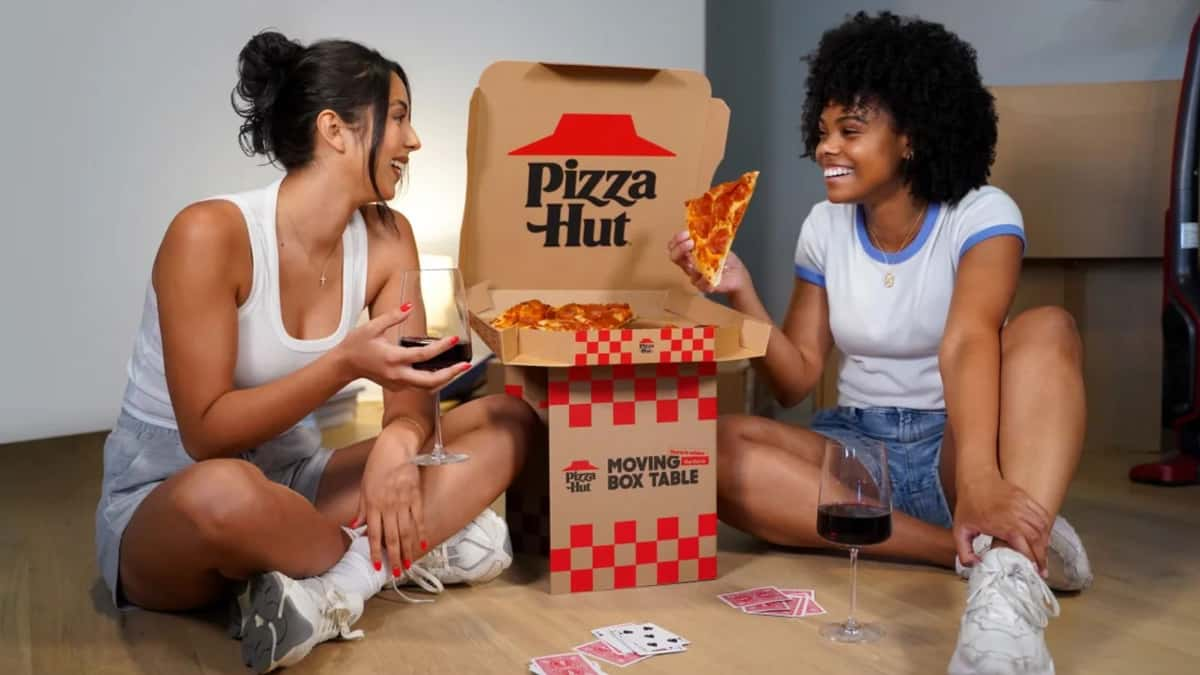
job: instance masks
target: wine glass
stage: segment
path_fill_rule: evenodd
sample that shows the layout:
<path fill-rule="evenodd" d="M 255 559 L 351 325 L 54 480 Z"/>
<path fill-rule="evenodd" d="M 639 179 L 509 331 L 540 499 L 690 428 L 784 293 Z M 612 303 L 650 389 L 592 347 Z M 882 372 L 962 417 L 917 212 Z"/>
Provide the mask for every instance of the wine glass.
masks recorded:
<path fill-rule="evenodd" d="M 817 515 L 817 530 L 820 536 L 833 543 L 850 549 L 852 572 L 850 611 L 846 621 L 826 624 L 820 630 L 821 636 L 834 641 L 852 643 L 872 642 L 881 638 L 885 631 L 877 624 L 860 623 L 854 617 L 856 606 L 857 560 L 860 547 L 882 543 L 890 537 L 892 528 L 891 488 L 886 447 L 882 442 L 864 440 L 852 446 L 830 440 L 826 442 L 822 466 Z"/>
<path fill-rule="evenodd" d="M 403 273 L 401 294 L 403 303 L 412 303 L 413 309 L 408 319 L 400 324 L 400 345 L 404 347 L 421 347 L 443 338 L 458 336 L 458 342 L 444 351 L 425 361 L 411 364 L 413 368 L 426 371 L 435 371 L 471 360 L 471 335 L 467 317 L 466 296 L 460 271 L 455 268 L 410 270 Z M 446 453 L 442 440 L 440 388 L 434 392 L 434 445 L 430 453 L 418 453 L 413 460 L 414 464 L 425 466 L 443 465 L 466 461 L 470 456 L 460 453 Z"/>

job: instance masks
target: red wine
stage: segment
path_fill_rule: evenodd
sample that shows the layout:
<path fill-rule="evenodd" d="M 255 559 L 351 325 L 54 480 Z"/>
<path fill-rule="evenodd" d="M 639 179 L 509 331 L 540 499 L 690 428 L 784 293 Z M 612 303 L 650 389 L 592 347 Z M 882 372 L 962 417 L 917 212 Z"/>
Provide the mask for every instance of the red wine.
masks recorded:
<path fill-rule="evenodd" d="M 854 503 L 821 504 L 818 508 L 817 527 L 819 535 L 830 541 L 847 546 L 862 546 L 882 543 L 890 537 L 892 527 L 890 510 L 879 506 Z"/>
<path fill-rule="evenodd" d="M 463 341 L 459 342 L 441 353 L 423 362 L 413 363 L 412 367 L 418 370 L 431 371 L 439 370 L 460 363 L 471 361 L 471 348 L 470 341 Z M 401 337 L 400 346 L 405 347 L 422 347 L 441 339 L 430 337 Z"/>

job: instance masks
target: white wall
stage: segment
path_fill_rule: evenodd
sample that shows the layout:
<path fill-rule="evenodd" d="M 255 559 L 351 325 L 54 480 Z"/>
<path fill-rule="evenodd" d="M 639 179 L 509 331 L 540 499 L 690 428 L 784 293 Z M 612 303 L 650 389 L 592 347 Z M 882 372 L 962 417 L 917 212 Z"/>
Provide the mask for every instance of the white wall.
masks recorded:
<path fill-rule="evenodd" d="M 105 429 L 115 420 L 125 379 L 124 373 L 154 252 L 171 217 L 191 200 L 268 183 L 278 172 L 242 155 L 235 139 L 239 121 L 229 105 L 239 49 L 253 33 L 270 26 L 302 41 L 343 36 L 377 48 L 406 67 L 413 84 L 414 120 L 425 146 L 414 158 L 409 189 L 393 204 L 413 219 L 423 251 L 455 254 L 464 193 L 466 105 L 479 73 L 494 60 L 515 59 L 704 69 L 704 3 L 700 0 L 521 1 L 353 2 L 209 0 L 205 2 L 20 3 L 6 10 L 0 29 L 0 128 L 5 129 L 0 177 L 3 230 L 0 249 L 0 442 Z"/>

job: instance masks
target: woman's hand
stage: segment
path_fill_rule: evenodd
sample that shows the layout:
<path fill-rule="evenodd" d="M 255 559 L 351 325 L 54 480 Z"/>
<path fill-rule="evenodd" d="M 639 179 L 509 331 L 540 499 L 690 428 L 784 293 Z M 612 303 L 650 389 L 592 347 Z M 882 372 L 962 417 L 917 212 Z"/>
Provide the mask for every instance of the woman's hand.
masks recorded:
<path fill-rule="evenodd" d="M 458 336 L 443 338 L 422 347 L 402 347 L 388 337 L 389 329 L 405 321 L 411 313 L 412 305 L 405 305 L 399 309 L 380 314 L 367 323 L 352 330 L 334 350 L 349 373 L 349 379 L 365 378 L 393 391 L 409 387 L 431 390 L 439 389 L 471 367 L 466 361 L 433 372 L 414 369 L 414 364 L 419 364 L 440 354 L 459 342 Z"/>
<path fill-rule="evenodd" d="M 423 526 L 422 498 L 419 468 L 411 461 L 420 449 L 386 432 L 378 437 L 370 453 L 362 478 L 359 512 L 353 524 L 366 524 L 372 560 L 378 571 L 381 567 L 383 551 L 387 552 L 392 575 L 397 577 L 423 555 L 427 547 Z"/>
<path fill-rule="evenodd" d="M 748 273 L 738 257 L 731 250 L 726 259 L 720 282 L 717 286 L 710 285 L 696 269 L 694 259 L 691 254 L 695 247 L 695 243 L 691 238 L 689 232 L 683 231 L 670 239 L 667 246 L 669 259 L 687 274 L 696 288 L 705 293 L 737 294 L 752 286 Z"/>
<path fill-rule="evenodd" d="M 980 534 L 987 534 L 1001 540 L 1033 561 L 1043 576 L 1047 572 L 1046 557 L 1052 519 L 1046 510 L 1021 489 L 997 475 L 971 484 L 966 490 L 960 489 L 954 518 L 953 531 L 960 561 L 971 566 L 980 560 L 972 548 L 973 539 Z"/>

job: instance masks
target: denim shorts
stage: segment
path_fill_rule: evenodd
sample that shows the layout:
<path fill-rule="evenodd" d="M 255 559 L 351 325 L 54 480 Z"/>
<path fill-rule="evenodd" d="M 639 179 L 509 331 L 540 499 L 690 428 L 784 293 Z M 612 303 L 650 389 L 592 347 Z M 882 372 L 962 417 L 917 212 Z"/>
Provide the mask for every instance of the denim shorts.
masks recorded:
<path fill-rule="evenodd" d="M 811 430 L 848 446 L 860 445 L 864 439 L 884 443 L 888 452 L 888 466 L 891 480 L 893 508 L 927 523 L 946 528 L 952 527 L 953 518 L 942 485 L 939 471 L 941 448 L 946 419 L 944 410 L 919 410 L 900 408 L 862 408 L 838 407 L 819 411 L 814 417 Z"/>
<path fill-rule="evenodd" d="M 141 502 L 157 487 L 170 477 L 196 463 L 185 450 L 177 430 L 143 422 L 122 411 L 104 446 L 104 468 L 101 495 L 95 515 L 95 540 L 98 565 L 116 607 L 123 609 L 128 606 L 119 590 L 119 550 L 124 531 Z M 269 480 L 288 487 L 315 503 L 320 480 L 332 451 L 321 446 L 321 434 L 309 417 L 286 432 L 257 448 L 242 453 L 239 458 L 257 466 Z"/>

